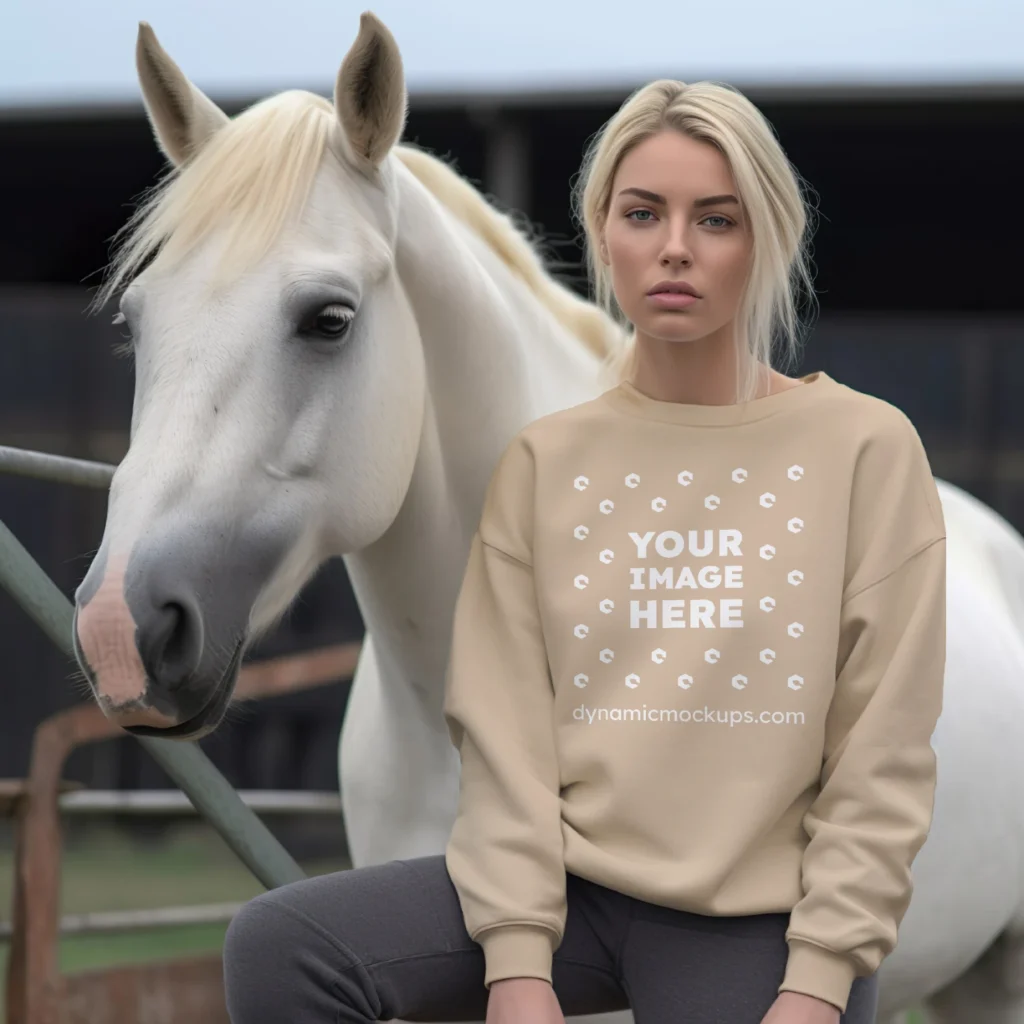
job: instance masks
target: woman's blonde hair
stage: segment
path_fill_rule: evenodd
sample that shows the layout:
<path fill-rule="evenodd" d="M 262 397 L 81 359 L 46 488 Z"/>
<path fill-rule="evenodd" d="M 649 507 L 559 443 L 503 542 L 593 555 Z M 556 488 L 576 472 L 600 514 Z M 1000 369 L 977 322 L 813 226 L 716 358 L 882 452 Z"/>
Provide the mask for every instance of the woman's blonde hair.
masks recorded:
<path fill-rule="evenodd" d="M 584 232 L 588 271 L 597 301 L 620 322 L 626 320 L 613 294 L 609 272 L 598 256 L 600 234 L 610 203 L 613 180 L 623 158 L 635 145 L 668 128 L 717 147 L 729 164 L 751 229 L 753 246 L 751 269 L 736 321 L 736 342 L 739 349 L 737 395 L 740 401 L 754 397 L 760 365 L 771 367 L 773 354 L 779 352 L 785 365 L 796 361 L 802 330 L 798 308 L 802 299 L 814 305 L 809 246 L 813 212 L 801 191 L 805 184 L 791 165 L 767 120 L 748 99 L 729 85 L 706 82 L 689 84 L 672 80 L 657 80 L 636 91 L 590 142 L 574 190 L 575 215 Z M 635 352 L 631 343 L 609 364 L 619 380 L 630 372 Z"/>

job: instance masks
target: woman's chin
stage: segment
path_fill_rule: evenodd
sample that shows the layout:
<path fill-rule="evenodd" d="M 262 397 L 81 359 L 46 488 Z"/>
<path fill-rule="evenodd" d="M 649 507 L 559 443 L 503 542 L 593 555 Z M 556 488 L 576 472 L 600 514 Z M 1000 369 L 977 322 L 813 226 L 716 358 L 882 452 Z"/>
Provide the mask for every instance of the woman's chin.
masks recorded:
<path fill-rule="evenodd" d="M 680 316 L 676 323 L 666 323 L 664 318 L 659 318 L 659 321 L 638 328 L 637 333 L 638 338 L 644 337 L 656 343 L 679 344 L 693 343 L 707 336 L 706 332 L 702 330 L 698 324 L 692 321 L 684 322 Z"/>

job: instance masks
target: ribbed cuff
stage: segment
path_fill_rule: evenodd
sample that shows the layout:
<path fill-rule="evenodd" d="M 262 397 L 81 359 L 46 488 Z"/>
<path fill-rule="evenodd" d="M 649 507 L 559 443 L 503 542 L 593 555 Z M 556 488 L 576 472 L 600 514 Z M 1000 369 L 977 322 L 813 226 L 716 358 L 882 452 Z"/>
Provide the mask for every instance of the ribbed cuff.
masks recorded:
<path fill-rule="evenodd" d="M 830 1003 L 845 1012 L 851 985 L 856 976 L 856 966 L 850 958 L 829 951 L 815 945 L 792 939 L 789 943 L 789 954 L 784 979 L 778 991 L 792 991 L 812 996 Z"/>
<path fill-rule="evenodd" d="M 489 987 L 492 982 L 515 977 L 533 977 L 552 982 L 552 963 L 556 937 L 552 931 L 542 926 L 516 924 L 493 927 L 480 934 L 477 940 L 483 949 L 485 960 L 485 986 Z"/>

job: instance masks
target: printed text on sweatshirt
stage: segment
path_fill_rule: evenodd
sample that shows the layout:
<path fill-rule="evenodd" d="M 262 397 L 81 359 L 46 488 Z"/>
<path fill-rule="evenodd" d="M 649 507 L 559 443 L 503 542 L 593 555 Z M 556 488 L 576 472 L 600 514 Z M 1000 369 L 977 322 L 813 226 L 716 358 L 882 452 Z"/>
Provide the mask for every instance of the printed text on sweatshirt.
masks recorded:
<path fill-rule="evenodd" d="M 930 826 L 936 769 L 930 739 L 940 711 L 945 657 L 945 529 L 938 495 L 919 436 L 900 410 L 818 373 L 795 388 L 740 406 L 698 406 L 656 401 L 625 382 L 590 402 L 533 421 L 507 447 L 490 483 L 456 608 L 445 697 L 445 720 L 463 763 L 458 812 L 445 854 L 469 930 L 486 954 L 486 983 L 513 976 L 547 977 L 564 928 L 566 870 L 649 902 L 709 916 L 791 911 L 788 965 L 781 988 L 812 994 L 844 1008 L 853 977 L 873 972 L 892 949 L 911 894 L 911 866 Z"/>

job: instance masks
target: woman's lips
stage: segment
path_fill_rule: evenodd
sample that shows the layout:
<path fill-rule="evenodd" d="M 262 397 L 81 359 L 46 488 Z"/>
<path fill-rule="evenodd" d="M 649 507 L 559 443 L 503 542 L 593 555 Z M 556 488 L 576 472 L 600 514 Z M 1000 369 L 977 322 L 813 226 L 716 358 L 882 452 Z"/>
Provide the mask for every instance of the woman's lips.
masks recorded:
<path fill-rule="evenodd" d="M 697 297 L 683 292 L 653 292 L 646 297 L 650 302 L 659 308 L 666 309 L 684 309 L 689 307 L 697 301 Z"/>

